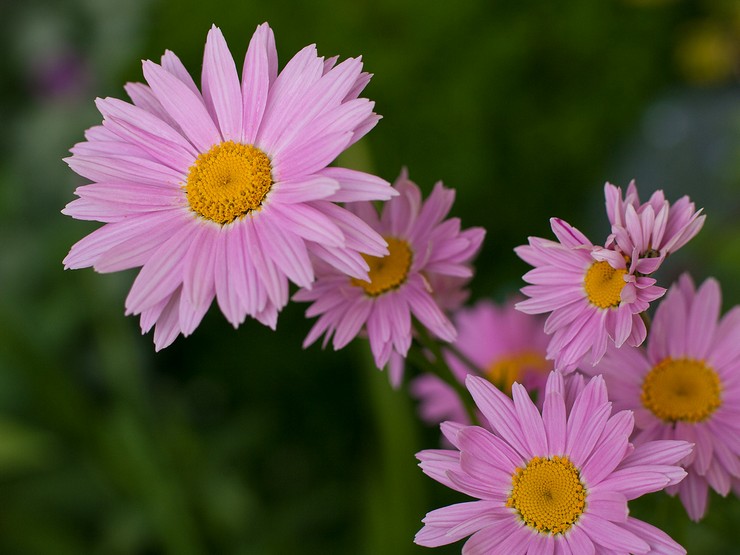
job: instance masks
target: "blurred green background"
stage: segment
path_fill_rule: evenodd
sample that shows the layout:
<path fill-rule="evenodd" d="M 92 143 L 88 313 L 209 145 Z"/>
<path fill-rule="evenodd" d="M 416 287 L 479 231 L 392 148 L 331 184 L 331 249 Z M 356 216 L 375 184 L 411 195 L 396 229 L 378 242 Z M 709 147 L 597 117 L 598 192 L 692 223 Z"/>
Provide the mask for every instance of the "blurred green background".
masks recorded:
<path fill-rule="evenodd" d="M 342 157 L 342 164 L 368 169 L 393 181 L 403 164 L 427 193 L 438 178 L 458 190 L 454 214 L 489 230 L 473 285 L 473 298 L 505 296 L 520 287 L 525 266 L 511 251 L 529 235 L 549 236 L 548 218 L 556 214 L 587 232 L 596 243 L 607 235 L 601 187 L 606 179 L 624 186 L 635 177 L 644 197 L 661 187 L 673 201 L 687 192 L 709 214 L 704 230 L 660 272 L 663 285 L 688 267 L 698 281 L 713 274 L 722 281 L 725 309 L 740 302 L 740 4 L 735 0 L 547 0 L 443 2 L 384 0 L 289 2 L 163 0 L 28 0 L 0 3 L 0 219 L 0 553 L 4 555 L 388 554 L 459 553 L 460 545 L 430 551 L 411 544 L 426 511 L 462 499 L 426 477 L 415 466 L 414 452 L 438 445 L 438 432 L 417 422 L 406 391 L 391 391 L 386 376 L 373 368 L 361 341 L 338 353 L 299 347 L 311 324 L 303 318 L 304 305 L 290 305 L 281 315 L 277 334 L 250 320 L 235 332 L 213 308 L 194 335 L 155 355 L 150 335 L 141 337 L 136 319 L 123 317 L 123 301 L 136 272 L 100 276 L 89 270 L 63 272 L 61 261 L 71 245 L 98 225 L 66 218 L 59 213 L 82 181 L 60 161 L 87 128 L 101 121 L 92 101 L 96 96 L 124 97 L 123 83 L 142 80 L 140 62 L 172 48 L 199 77 L 205 36 L 212 22 L 221 27 L 240 66 L 255 25 L 268 20 L 275 31 L 282 66 L 299 48 L 315 41 L 322 55 L 362 56 L 374 77 L 366 92 L 384 118 L 372 133 Z M 690 524 L 678 502 L 660 494 L 630 505 L 634 514 L 664 528 L 696 555 L 740 552 L 740 502 L 712 495 L 710 515 L 701 524 Z"/>

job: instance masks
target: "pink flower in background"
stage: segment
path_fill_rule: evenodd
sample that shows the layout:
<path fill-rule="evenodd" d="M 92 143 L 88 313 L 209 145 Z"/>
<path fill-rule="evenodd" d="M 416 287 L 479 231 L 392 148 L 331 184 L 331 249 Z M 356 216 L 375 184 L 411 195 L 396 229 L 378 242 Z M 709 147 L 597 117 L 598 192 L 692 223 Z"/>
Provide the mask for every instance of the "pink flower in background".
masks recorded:
<path fill-rule="evenodd" d="M 361 255 L 382 256 L 388 252 L 384 240 L 353 214 L 335 202 L 386 200 L 396 194 L 386 181 L 361 172 L 328 166 L 339 154 L 369 131 L 378 121 L 371 102 L 357 97 L 370 79 L 358 58 L 338 63 L 318 57 L 314 45 L 302 49 L 279 74 L 273 32 L 266 23 L 258 27 L 247 49 L 241 80 L 220 29 L 214 27 L 208 32 L 200 91 L 178 58 L 168 50 L 159 65 L 146 60 L 142 67 L 148 85 L 133 82 L 125 87 L 134 104 L 115 99 L 98 99 L 97 105 L 105 120 L 86 132 L 87 141 L 76 145 L 67 161 L 72 169 L 95 183 L 77 188 L 78 198 L 62 211 L 75 218 L 100 221 L 106 224 L 73 246 L 64 261 L 66 268 L 94 267 L 100 273 L 142 267 L 125 302 L 127 314 L 140 314 L 144 333 L 156 325 L 154 341 L 158 350 L 168 345 L 180 334 L 193 333 L 215 297 L 226 318 L 236 327 L 249 315 L 274 329 L 278 313 L 288 301 L 288 280 L 307 288 L 314 280 L 313 257 L 358 279 L 366 279 L 368 266 Z"/>
<path fill-rule="evenodd" d="M 476 368 L 470 368 L 451 352 L 446 350 L 446 360 L 455 377 L 463 384 L 467 375 L 481 371 L 483 376 L 504 392 L 510 394 L 512 384 L 516 381 L 535 394 L 540 405 L 543 399 L 545 382 L 553 364 L 545 359 L 549 338 L 543 331 L 543 319 L 516 311 L 513 301 L 500 306 L 488 300 L 481 300 L 471 308 L 463 309 L 455 314 L 453 321 L 458 331 L 458 336 L 454 345 Z M 445 420 L 470 424 L 465 409 L 453 388 L 438 377 L 431 374 L 424 374 L 415 379 L 410 386 L 411 393 L 419 399 L 419 410 L 422 418 L 429 423 L 437 424 Z"/>
<path fill-rule="evenodd" d="M 647 309 L 650 303 L 664 294 L 665 290 L 655 285 L 655 279 L 636 274 L 634 261 L 629 265 L 620 253 L 595 246 L 579 231 L 560 219 L 553 218 L 550 225 L 559 242 L 533 237 L 529 237 L 529 244 L 515 249 L 520 258 L 535 268 L 522 277 L 529 285 L 522 288 L 522 293 L 531 298 L 517 304 L 517 309 L 529 314 L 550 313 L 543 330 L 552 336 L 547 349 L 547 358 L 555 360 L 555 368 L 564 372 L 573 371 L 589 352 L 592 365 L 598 363 L 611 341 L 618 347 L 626 343 L 635 346 L 640 345 L 646 337 L 646 328 L 639 314 Z"/>
<path fill-rule="evenodd" d="M 382 369 L 389 361 L 393 353 L 405 358 L 412 341 L 412 315 L 442 341 L 453 341 L 457 335 L 454 327 L 435 300 L 430 284 L 435 274 L 465 279 L 472 275 L 471 262 L 480 247 L 485 233 L 481 227 L 461 230 L 458 218 L 445 219 L 454 201 L 455 192 L 437 183 L 428 199 L 422 202 L 420 190 L 403 171 L 394 185 L 400 195 L 385 204 L 380 216 L 372 203 L 355 203 L 350 208 L 387 241 L 390 254 L 386 257 L 364 256 L 370 266 L 369 282 L 354 278 L 324 264 L 317 271 L 317 280 L 312 289 L 302 289 L 293 296 L 294 300 L 314 303 L 306 311 L 306 317 L 319 317 L 304 342 L 307 347 L 324 334 L 324 346 L 331 340 L 335 349 L 341 349 L 363 330 L 367 334 L 376 365 Z M 400 357 L 394 366 L 393 383 L 400 383 L 402 368 Z"/>
<path fill-rule="evenodd" d="M 468 376 L 466 384 L 490 426 L 490 430 L 448 422 L 442 425 L 443 433 L 456 449 L 422 451 L 417 456 L 425 473 L 442 484 L 477 499 L 431 511 L 423 520 L 425 526 L 416 534 L 416 544 L 431 547 L 449 544 L 470 536 L 462 549 L 465 554 L 486 555 L 520 553 L 580 554 L 587 553 L 685 553 L 682 547 L 659 529 L 628 516 L 628 501 L 678 482 L 687 474 L 675 463 L 690 452 L 690 444 L 680 441 L 649 442 L 635 448 L 628 442 L 634 419 L 628 410 L 613 415 L 603 380 L 595 377 L 580 391 L 571 408 L 567 409 L 562 374 L 552 371 L 547 383 L 543 411 L 539 412 L 523 386 L 516 384 L 512 387 L 513 401 L 482 377 Z"/>
<path fill-rule="evenodd" d="M 607 248 L 616 248 L 636 261 L 634 271 L 644 274 L 650 274 L 656 271 L 668 254 L 673 253 L 684 245 L 700 231 L 705 219 L 700 210 L 696 211 L 694 203 L 686 195 L 672 205 L 666 200 L 662 190 L 656 191 L 646 203 L 640 203 L 634 179 L 629 185 L 623 198 L 621 189 L 609 183 L 605 183 L 605 193 L 607 214 L 612 227 L 612 232 L 606 243 Z"/>
<path fill-rule="evenodd" d="M 678 493 L 690 517 L 694 520 L 700 520 L 706 512 L 709 487 L 726 496 L 734 483 L 740 479 L 740 326 L 740 307 L 735 307 L 720 320 L 721 294 L 717 281 L 708 278 L 697 291 L 689 275 L 685 273 L 671 289 L 657 310 L 646 349 L 627 348 L 609 350 L 598 366 L 592 372 L 603 373 L 609 388 L 609 395 L 616 408 L 634 410 L 636 427 L 634 442 L 639 444 L 658 439 L 683 439 L 696 444 L 694 452 L 681 462 L 688 472 L 687 478 L 679 485 L 668 489 L 669 493 Z"/>

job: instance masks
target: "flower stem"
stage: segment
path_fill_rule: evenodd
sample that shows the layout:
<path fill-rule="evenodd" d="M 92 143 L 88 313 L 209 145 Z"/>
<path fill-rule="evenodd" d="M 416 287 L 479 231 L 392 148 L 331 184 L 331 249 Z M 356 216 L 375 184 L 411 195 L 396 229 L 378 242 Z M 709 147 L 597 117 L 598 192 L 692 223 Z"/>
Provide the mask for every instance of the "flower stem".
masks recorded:
<path fill-rule="evenodd" d="M 415 339 L 420 348 L 416 350 L 409 350 L 408 357 L 411 362 L 422 369 L 435 375 L 454 389 L 466 411 L 472 425 L 479 425 L 476 408 L 472 398 L 466 388 L 455 376 L 445 361 L 440 344 L 433 338 L 424 327 L 415 325 Z M 421 350 L 427 349 L 433 356 L 433 360 L 429 360 Z"/>

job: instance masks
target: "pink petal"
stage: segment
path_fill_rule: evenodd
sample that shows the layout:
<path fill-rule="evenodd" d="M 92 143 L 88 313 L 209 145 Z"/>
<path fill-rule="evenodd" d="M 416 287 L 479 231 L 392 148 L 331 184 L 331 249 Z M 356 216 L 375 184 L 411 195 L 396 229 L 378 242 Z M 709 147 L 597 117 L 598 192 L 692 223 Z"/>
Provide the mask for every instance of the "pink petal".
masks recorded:
<path fill-rule="evenodd" d="M 144 75 L 159 101 L 170 116 L 174 119 L 190 141 L 200 152 L 208 152 L 213 145 L 222 143 L 222 137 L 200 98 L 181 81 L 156 64 L 150 61 L 145 61 L 143 67 Z"/>

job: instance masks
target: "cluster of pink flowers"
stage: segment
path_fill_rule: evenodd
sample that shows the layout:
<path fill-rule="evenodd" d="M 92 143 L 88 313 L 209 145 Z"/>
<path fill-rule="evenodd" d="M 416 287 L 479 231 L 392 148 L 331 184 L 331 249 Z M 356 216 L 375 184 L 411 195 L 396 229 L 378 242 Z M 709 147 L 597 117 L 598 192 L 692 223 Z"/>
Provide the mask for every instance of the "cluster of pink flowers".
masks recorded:
<path fill-rule="evenodd" d="M 92 267 L 102 273 L 141 267 L 125 303 L 127 313 L 139 315 L 143 333 L 153 328 L 156 350 L 194 332 L 215 298 L 226 319 L 237 327 L 249 316 L 274 329 L 295 285 L 292 301 L 309 302 L 306 317 L 317 318 L 304 342 L 306 347 L 319 339 L 339 350 L 358 337 L 367 338 L 377 368 L 389 367 L 392 385 L 401 386 L 411 349 L 425 372 L 409 382 L 424 421 L 440 424 L 448 448 L 418 453 L 423 471 L 440 483 L 477 499 L 429 512 L 415 541 L 434 547 L 467 538 L 462 553 L 684 553 L 684 549 L 659 529 L 628 516 L 627 501 L 661 489 L 679 495 L 692 520 L 705 516 L 709 488 L 723 495 L 740 490 L 740 306 L 720 319 L 720 291 L 712 278 L 697 289 L 686 274 L 670 289 L 649 330 L 647 309 L 667 291 L 652 277 L 666 258 L 699 233 L 705 217 L 686 196 L 671 205 L 659 190 L 642 204 L 633 181 L 625 191 L 606 183 L 606 213 L 612 228 L 602 247 L 559 218 L 550 220 L 557 241 L 534 237 L 514 251 L 533 268 L 524 275 L 526 299 L 498 306 L 487 299 L 465 308 L 472 265 L 486 233 L 479 227 L 463 229 L 459 219 L 448 217 L 456 192 L 437 183 L 426 201 L 404 169 L 393 185 L 369 173 L 328 165 L 379 122 L 372 102 L 359 96 L 370 79 L 359 59 L 319 58 L 314 45 L 302 49 L 279 72 L 273 31 L 263 23 L 252 36 L 240 76 L 220 30 L 214 26 L 207 35 L 200 89 L 172 51 L 142 65 L 146 83 L 126 84 L 130 101 L 98 99 L 103 124 L 90 129 L 67 161 L 73 170 L 93 183 L 80 186 L 64 214 L 105 224 L 73 246 L 64 261 L 66 268 Z"/>

